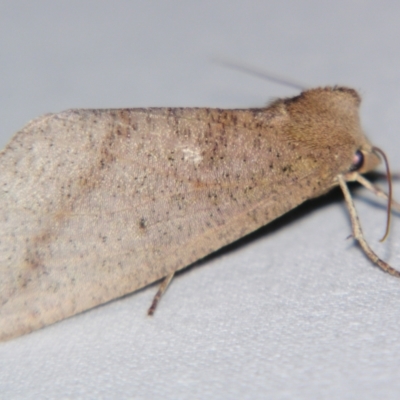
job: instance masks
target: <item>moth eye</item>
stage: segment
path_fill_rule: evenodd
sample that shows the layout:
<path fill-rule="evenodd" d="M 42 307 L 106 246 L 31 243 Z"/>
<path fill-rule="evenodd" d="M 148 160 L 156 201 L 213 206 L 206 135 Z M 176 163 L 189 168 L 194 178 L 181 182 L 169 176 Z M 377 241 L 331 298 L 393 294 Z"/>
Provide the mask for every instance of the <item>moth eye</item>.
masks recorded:
<path fill-rule="evenodd" d="M 364 157 L 363 153 L 359 150 L 357 150 L 353 157 L 352 165 L 350 169 L 350 171 L 356 171 L 362 168 L 362 167 L 364 163 Z"/>

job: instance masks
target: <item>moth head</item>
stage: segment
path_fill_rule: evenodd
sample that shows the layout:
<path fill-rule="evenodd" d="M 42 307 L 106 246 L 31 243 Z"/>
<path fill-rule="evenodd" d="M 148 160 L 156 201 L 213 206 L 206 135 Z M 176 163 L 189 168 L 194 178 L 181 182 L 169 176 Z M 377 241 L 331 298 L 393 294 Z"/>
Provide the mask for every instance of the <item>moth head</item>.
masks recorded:
<path fill-rule="evenodd" d="M 318 157 L 324 159 L 331 168 L 335 169 L 336 173 L 343 173 L 356 171 L 361 174 L 372 170 L 380 163 L 380 159 L 369 140 L 364 133 L 360 123 L 359 110 L 361 99 L 356 90 L 345 87 L 335 86 L 306 90 L 296 97 L 283 100 L 283 105 L 290 116 L 288 135 L 294 141 L 301 144 L 304 148 L 310 150 L 310 155 L 314 154 Z"/>

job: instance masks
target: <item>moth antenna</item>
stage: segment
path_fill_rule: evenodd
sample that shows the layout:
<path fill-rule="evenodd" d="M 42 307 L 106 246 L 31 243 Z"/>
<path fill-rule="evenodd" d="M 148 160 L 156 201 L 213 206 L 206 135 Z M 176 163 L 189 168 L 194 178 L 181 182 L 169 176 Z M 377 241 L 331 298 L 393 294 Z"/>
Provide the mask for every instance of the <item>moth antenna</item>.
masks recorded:
<path fill-rule="evenodd" d="M 297 89 L 303 91 L 307 89 L 305 86 L 294 81 L 288 79 L 284 77 L 279 76 L 275 74 L 268 73 L 262 70 L 258 69 L 254 67 L 220 58 L 214 58 L 213 61 L 223 66 L 233 69 L 249 74 L 253 76 L 259 77 L 270 81 L 276 83 Z"/>
<path fill-rule="evenodd" d="M 366 241 L 364 237 L 358 216 L 350 192 L 343 176 L 344 175 L 338 175 L 338 181 L 344 195 L 346 203 L 350 216 L 352 226 L 353 236 L 358 242 L 365 254 L 370 260 L 384 271 L 396 277 L 400 277 L 400 272 L 392 267 L 387 263 L 379 258 L 376 253 L 372 250 Z"/>
<path fill-rule="evenodd" d="M 387 215 L 386 228 L 384 236 L 380 239 L 380 242 L 383 242 L 387 237 L 389 233 L 391 217 L 392 199 L 392 180 L 390 171 L 389 164 L 386 154 L 379 148 L 377 147 L 373 147 L 372 149 L 375 153 L 379 153 L 379 155 L 383 158 L 385 165 L 388 184 L 388 194 Z"/>

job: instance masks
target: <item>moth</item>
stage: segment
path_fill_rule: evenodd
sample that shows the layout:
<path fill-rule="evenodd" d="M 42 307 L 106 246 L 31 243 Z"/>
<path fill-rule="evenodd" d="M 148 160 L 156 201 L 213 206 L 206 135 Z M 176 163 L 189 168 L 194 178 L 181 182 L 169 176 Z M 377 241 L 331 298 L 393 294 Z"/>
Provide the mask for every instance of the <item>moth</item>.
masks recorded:
<path fill-rule="evenodd" d="M 400 276 L 398 272 L 376 256 L 364 238 L 346 181 L 358 181 L 379 196 L 388 197 L 361 175 L 374 169 L 380 162 L 380 150 L 372 146 L 362 131 L 359 118 L 360 97 L 355 90 L 344 87 L 323 87 L 304 91 L 298 96 L 278 100 L 263 108 L 250 109 L 169 108 L 117 109 L 74 109 L 40 117 L 32 121 L 16 134 L 0 154 L 0 340 L 7 340 L 40 328 L 129 293 L 162 279 L 162 284 L 148 313 L 153 313 L 159 299 L 175 272 L 268 223 L 307 200 L 319 196 L 340 185 L 350 213 L 354 238 L 374 264 L 393 275 Z"/>

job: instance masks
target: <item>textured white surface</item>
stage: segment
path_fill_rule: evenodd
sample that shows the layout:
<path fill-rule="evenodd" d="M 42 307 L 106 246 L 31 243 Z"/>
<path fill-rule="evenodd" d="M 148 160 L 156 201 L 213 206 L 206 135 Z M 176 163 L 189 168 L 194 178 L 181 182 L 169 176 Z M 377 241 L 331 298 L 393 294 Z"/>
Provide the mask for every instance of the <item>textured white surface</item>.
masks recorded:
<path fill-rule="evenodd" d="M 341 198 L 333 196 L 302 208 L 245 241 L 176 277 L 153 319 L 144 314 L 156 290 L 154 286 L 26 336 L 0 344 L 0 392 L 2 398 L 255 398 L 338 398 L 343 399 L 398 398 L 400 387 L 400 282 L 374 268 L 357 247 L 345 239 L 350 232 L 347 214 Z M 302 81 L 307 85 L 348 84 L 363 94 L 362 118 L 364 127 L 374 143 L 387 151 L 393 170 L 399 171 L 400 125 L 400 4 L 396 2 L 339 1 L 331 4 L 315 1 L 204 1 L 200 2 L 88 1 L 49 1 L 0 1 L 0 120 L 1 146 L 30 119 L 42 114 L 74 107 L 183 106 L 251 107 L 260 105 L 274 97 L 291 95 L 296 92 L 213 64 L 210 59 L 219 55 Z M 395 217 L 391 236 L 382 246 L 376 242 L 384 230 L 385 210 L 364 199 L 371 197 L 360 190 L 357 205 L 367 237 L 381 256 L 400 269 L 400 220 Z M 399 183 L 394 187 L 400 199 Z"/>

